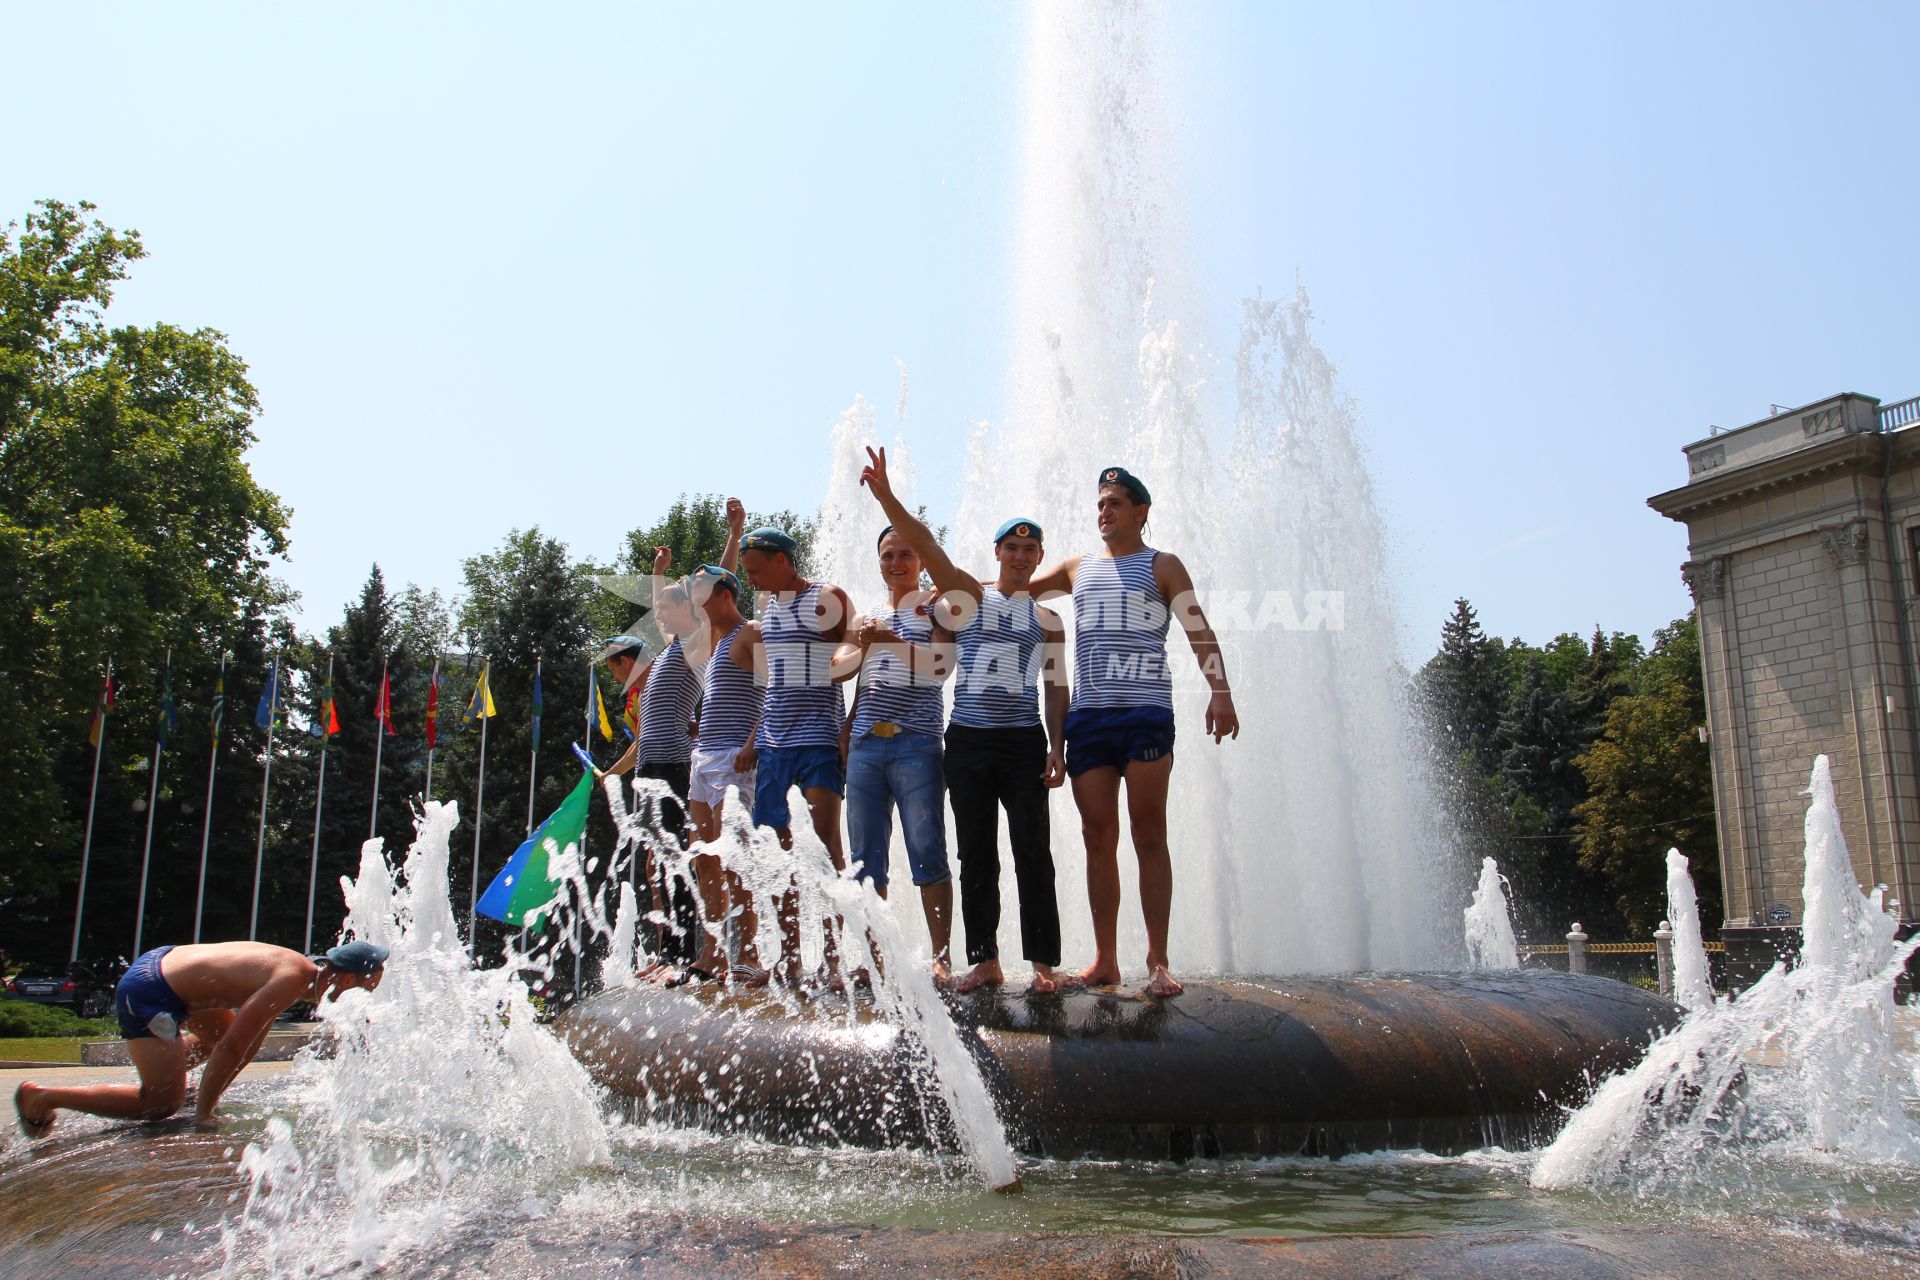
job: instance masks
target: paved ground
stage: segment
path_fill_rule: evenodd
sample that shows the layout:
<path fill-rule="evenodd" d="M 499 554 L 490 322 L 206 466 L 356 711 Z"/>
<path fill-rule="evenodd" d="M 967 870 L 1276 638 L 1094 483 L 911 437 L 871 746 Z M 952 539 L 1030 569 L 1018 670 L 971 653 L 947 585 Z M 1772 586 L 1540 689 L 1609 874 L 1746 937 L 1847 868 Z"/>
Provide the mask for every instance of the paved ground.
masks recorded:
<path fill-rule="evenodd" d="M 74 1064 L 36 1062 L 23 1064 L 9 1063 L 0 1066 L 0 1088 L 9 1102 L 15 1089 L 20 1081 L 32 1079 L 67 1085 L 101 1082 L 134 1081 L 138 1078 L 129 1066 L 89 1066 Z M 291 1062 L 256 1062 L 244 1068 L 237 1078 L 241 1080 L 254 1080 L 283 1074 L 291 1069 Z M 11 1123 L 10 1111 L 6 1120 Z"/>

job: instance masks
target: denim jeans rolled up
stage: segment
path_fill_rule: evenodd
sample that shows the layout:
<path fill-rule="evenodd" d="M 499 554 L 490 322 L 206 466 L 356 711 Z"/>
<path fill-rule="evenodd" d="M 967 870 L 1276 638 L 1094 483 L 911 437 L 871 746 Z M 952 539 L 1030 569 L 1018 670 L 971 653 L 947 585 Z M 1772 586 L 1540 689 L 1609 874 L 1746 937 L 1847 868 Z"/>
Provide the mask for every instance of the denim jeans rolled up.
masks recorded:
<path fill-rule="evenodd" d="M 925 887 L 951 879 L 945 833 L 945 789 L 940 738 L 908 731 L 887 739 L 869 733 L 853 742 L 847 764 L 846 803 L 851 862 L 856 876 L 884 889 L 889 882 L 889 858 L 894 812 L 898 810 L 913 883 Z"/>

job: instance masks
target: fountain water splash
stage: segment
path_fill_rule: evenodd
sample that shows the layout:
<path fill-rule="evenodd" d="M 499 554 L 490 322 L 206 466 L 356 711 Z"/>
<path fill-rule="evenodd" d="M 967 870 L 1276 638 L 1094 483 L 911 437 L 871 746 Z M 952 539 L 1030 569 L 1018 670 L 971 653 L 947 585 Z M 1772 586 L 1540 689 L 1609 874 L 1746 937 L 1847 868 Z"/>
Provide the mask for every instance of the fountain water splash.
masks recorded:
<path fill-rule="evenodd" d="M 1670 849 L 1667 855 L 1667 890 L 1668 918 L 1672 929 L 1674 1000 L 1689 1012 L 1709 1008 L 1714 1000 L 1708 961 L 1703 939 L 1696 893 L 1689 869 L 1689 860 L 1676 849 Z"/>
<path fill-rule="evenodd" d="M 1500 873 L 1495 859 L 1486 856 L 1483 860 L 1481 875 L 1471 902 L 1464 912 L 1465 940 L 1471 967 L 1485 970 L 1519 968 L 1519 956 L 1511 921 L 1504 877 Z"/>
<path fill-rule="evenodd" d="M 241 1164 L 250 1184 L 243 1213 L 227 1227 L 229 1262 L 253 1243 L 274 1274 L 316 1274 L 348 1265 L 372 1266 L 490 1205 L 519 1204 L 528 1190 L 608 1161 L 613 1146 L 595 1088 L 580 1065 L 542 1025 L 517 967 L 475 969 L 462 946 L 449 897 L 448 838 L 458 819 L 455 804 L 427 802 L 399 879 L 390 875 L 378 840 L 363 847 L 360 877 L 344 882 L 349 909 L 342 933 L 391 946 L 385 977 L 376 991 L 348 991 L 318 1009 L 333 1049 L 330 1058 L 303 1056 L 296 1064 L 288 1094 L 292 1115 L 270 1119 L 266 1140 L 248 1147 Z"/>
<path fill-rule="evenodd" d="M 1207 690 L 1177 628 L 1172 638 L 1178 741 L 1168 824 L 1182 876 L 1170 931 L 1176 972 L 1313 972 L 1442 966 L 1460 959 L 1461 943 L 1435 904 L 1460 905 L 1409 710 L 1380 522 L 1358 439 L 1357 414 L 1309 332 L 1306 296 L 1245 302 L 1231 400 L 1213 385 L 1189 259 L 1165 5 L 1061 3 L 1033 9 L 1013 361 L 1007 421 L 971 436 L 969 476 L 950 545 L 961 564 L 987 569 L 993 528 L 1013 514 L 1046 528 L 1048 561 L 1096 549 L 1094 476 L 1118 463 L 1144 476 L 1156 497 L 1147 540 L 1182 557 L 1220 636 L 1243 728 L 1240 742 L 1217 746 L 1200 733 Z M 1057 838 L 1053 852 L 1061 884 L 1077 883 L 1086 869 L 1078 841 Z M 1072 912 L 1062 919 L 1066 955 L 1091 957 L 1090 921 Z M 1134 912 L 1120 915 L 1122 963 L 1144 955 L 1144 927 Z M 1078 829 L 1070 795 L 1053 797 L 1053 831 Z M 1010 871 L 1003 870 L 1002 901 L 1018 897 Z M 1231 409 L 1234 432 L 1217 429 Z"/>
<path fill-rule="evenodd" d="M 1837 1156 L 1856 1161 L 1911 1161 L 1920 1157 L 1920 1132 L 1903 1105 L 1904 1081 L 1893 1029 L 1893 985 L 1920 941 L 1894 944 L 1896 921 L 1884 908 L 1881 890 L 1861 893 L 1846 851 L 1828 760 L 1815 759 L 1807 816 L 1802 957 L 1795 969 L 1777 965 L 1737 999 L 1710 1001 L 1688 1013 L 1678 1027 L 1652 1044 L 1641 1064 L 1606 1081 L 1535 1163 L 1532 1184 L 1543 1189 L 1626 1184 L 1643 1197 L 1663 1189 L 1718 1184 L 1758 1151 L 1790 1156 Z"/>
<path fill-rule="evenodd" d="M 976 1061 L 965 1047 L 932 982 L 930 954 L 909 944 L 896 916 L 870 885 L 835 870 L 828 850 L 803 821 L 794 826 L 791 849 L 783 849 L 772 831 L 752 826 L 736 793 L 722 807 L 720 838 L 710 844 L 695 842 L 683 852 L 645 816 L 660 810 L 643 802 L 627 807 L 614 787 L 608 790 L 624 852 L 646 843 L 664 863 L 664 875 L 691 885 L 693 858 L 713 854 L 739 879 L 761 924 L 758 942 L 762 964 L 769 963 L 778 944 L 773 927 L 784 894 L 797 895 L 803 965 L 823 965 L 832 951 L 845 974 L 864 973 L 870 982 L 874 1009 L 916 1046 L 916 1105 L 935 1108 L 951 1125 L 967 1163 L 989 1187 L 1007 1187 L 1018 1178 L 1012 1150 Z M 796 1014 L 805 996 L 776 986 L 771 995 Z M 854 1003 L 832 994 L 850 1020 L 858 1018 Z M 794 812 L 805 813 L 805 800 L 793 795 Z M 924 1131 L 937 1133 L 943 1126 L 928 1122 Z M 663 785 L 641 781 L 635 788 Z"/>

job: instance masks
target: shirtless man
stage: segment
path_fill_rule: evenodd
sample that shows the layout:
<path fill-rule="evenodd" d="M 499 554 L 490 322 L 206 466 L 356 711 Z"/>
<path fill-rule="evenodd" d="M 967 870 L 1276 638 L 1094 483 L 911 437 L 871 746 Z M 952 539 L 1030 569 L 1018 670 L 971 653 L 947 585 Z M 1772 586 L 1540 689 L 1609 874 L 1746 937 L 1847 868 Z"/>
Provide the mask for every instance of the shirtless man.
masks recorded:
<path fill-rule="evenodd" d="M 187 1071 L 205 1061 L 194 1110 L 197 1125 L 215 1127 L 215 1107 L 236 1074 L 254 1058 L 277 1017 L 298 1000 L 318 1003 L 347 989 L 374 989 L 382 979 L 388 948 L 356 940 L 311 959 L 284 948 L 253 941 L 161 947 L 139 957 L 116 986 L 115 1012 L 140 1084 L 96 1084 L 65 1087 L 23 1082 L 14 1095 L 19 1125 L 31 1140 L 45 1136 L 61 1109 L 114 1118 L 156 1120 L 175 1114 L 187 1098 Z"/>
<path fill-rule="evenodd" d="M 1070 593 L 1074 611 L 1074 673 L 1065 730 L 1067 770 L 1082 821 L 1096 958 L 1080 975 L 1088 985 L 1116 984 L 1122 979 L 1117 958 L 1119 800 L 1123 782 L 1138 865 L 1140 895 L 1147 935 L 1148 993 L 1176 997 L 1183 989 L 1169 972 L 1167 941 L 1173 883 L 1165 812 L 1173 759 L 1174 723 L 1166 638 L 1171 620 L 1179 620 L 1211 690 L 1203 730 L 1217 742 L 1238 735 L 1239 724 L 1217 639 L 1198 604 L 1190 574 L 1174 555 L 1148 547 L 1143 538 L 1152 500 L 1146 486 L 1122 467 L 1108 467 L 1097 480 L 1096 519 L 1103 550 L 1072 557 L 1030 579 L 1034 598 Z"/>

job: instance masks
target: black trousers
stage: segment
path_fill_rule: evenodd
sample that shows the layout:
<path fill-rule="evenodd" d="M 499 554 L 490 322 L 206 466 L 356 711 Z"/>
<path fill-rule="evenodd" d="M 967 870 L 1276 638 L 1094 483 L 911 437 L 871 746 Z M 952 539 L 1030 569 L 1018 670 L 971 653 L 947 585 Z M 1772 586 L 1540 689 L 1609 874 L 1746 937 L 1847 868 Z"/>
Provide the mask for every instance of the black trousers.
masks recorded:
<path fill-rule="evenodd" d="M 950 724 L 945 741 L 944 772 L 953 813 L 960 870 L 961 905 L 968 964 L 998 959 L 997 933 L 1000 915 L 998 832 L 999 810 L 1006 811 L 1018 893 L 1023 954 L 1031 964 L 1059 965 L 1061 938 L 1049 834 L 1048 793 L 1043 779 L 1048 741 L 1043 727 L 984 728 Z"/>
<path fill-rule="evenodd" d="M 695 888 L 677 875 L 668 874 L 669 863 L 688 847 L 688 821 L 683 802 L 689 787 L 689 766 L 685 763 L 647 763 L 636 768 L 636 777 L 666 781 L 674 795 L 659 803 L 658 827 L 678 842 L 675 849 L 654 849 L 651 837 L 643 837 L 651 887 L 659 892 L 670 926 L 648 925 L 645 932 L 655 941 L 652 950 L 670 964 L 689 965 L 697 958 L 700 942 L 701 918 Z M 643 919 L 651 909 L 651 893 L 640 889 Z"/>

